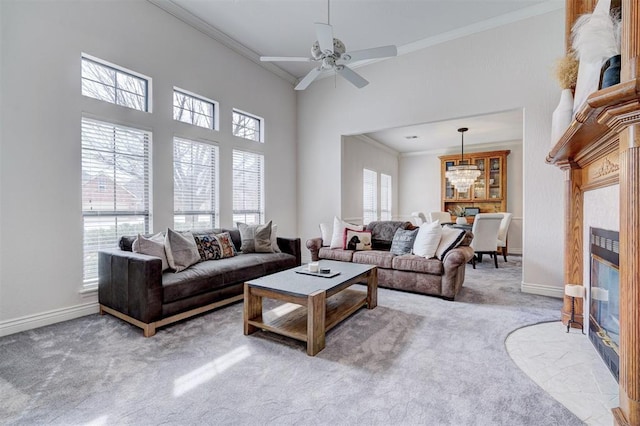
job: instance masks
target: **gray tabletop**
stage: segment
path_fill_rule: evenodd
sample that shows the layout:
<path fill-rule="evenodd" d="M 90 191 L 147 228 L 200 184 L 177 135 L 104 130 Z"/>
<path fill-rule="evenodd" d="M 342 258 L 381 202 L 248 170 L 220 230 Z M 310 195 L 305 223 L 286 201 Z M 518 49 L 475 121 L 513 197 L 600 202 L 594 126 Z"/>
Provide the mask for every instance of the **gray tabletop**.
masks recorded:
<path fill-rule="evenodd" d="M 374 268 L 376 265 L 370 265 L 328 260 L 319 261 L 320 268 L 330 268 L 332 273 L 338 271 L 341 273 L 331 278 L 296 273 L 295 270 L 307 270 L 307 265 L 305 265 L 262 277 L 254 280 L 246 281 L 251 286 L 280 291 L 298 296 L 307 296 L 317 291 L 322 290 L 327 291 L 349 280 Z"/>

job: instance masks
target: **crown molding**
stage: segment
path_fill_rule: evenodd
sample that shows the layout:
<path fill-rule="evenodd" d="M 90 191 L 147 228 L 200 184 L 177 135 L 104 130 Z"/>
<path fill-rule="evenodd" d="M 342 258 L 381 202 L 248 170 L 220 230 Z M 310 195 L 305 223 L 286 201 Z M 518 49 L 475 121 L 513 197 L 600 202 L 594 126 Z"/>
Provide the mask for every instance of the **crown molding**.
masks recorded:
<path fill-rule="evenodd" d="M 359 135 L 355 135 L 349 136 L 355 138 L 378 149 L 382 150 L 396 157 L 400 156 L 399 152 L 384 144 L 366 135 L 362 134 L 357 134 Z"/>
<path fill-rule="evenodd" d="M 147 0 L 147 1 L 173 16 L 240 55 L 246 58 L 282 78 L 292 84 L 296 84 L 298 80 L 296 77 L 271 63 L 260 61 L 260 55 L 248 48 L 242 44 L 183 8 L 179 6 L 170 0 Z"/>

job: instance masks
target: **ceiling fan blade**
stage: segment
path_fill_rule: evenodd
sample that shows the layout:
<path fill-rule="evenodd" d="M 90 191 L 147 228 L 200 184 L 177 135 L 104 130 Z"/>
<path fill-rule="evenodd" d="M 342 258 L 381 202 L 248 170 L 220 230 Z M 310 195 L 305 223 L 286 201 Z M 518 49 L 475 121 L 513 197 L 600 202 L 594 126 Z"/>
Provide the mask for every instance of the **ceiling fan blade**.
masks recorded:
<path fill-rule="evenodd" d="M 315 23 L 316 33 L 317 40 L 322 52 L 328 51 L 332 54 L 334 53 L 333 42 L 333 33 L 331 25 L 326 24 L 322 23 Z"/>
<path fill-rule="evenodd" d="M 336 67 L 336 71 L 342 76 L 358 88 L 361 88 L 370 83 L 357 73 L 352 70 L 349 67 L 342 65 Z"/>
<path fill-rule="evenodd" d="M 307 88 L 320 74 L 322 70 L 321 71 L 321 67 L 318 67 L 311 70 L 298 84 L 295 88 L 295 90 L 303 90 Z"/>
<path fill-rule="evenodd" d="M 280 61 L 287 62 L 310 62 L 314 60 L 312 58 L 302 57 L 279 57 L 261 56 L 259 61 L 272 62 L 276 62 Z"/>
<path fill-rule="evenodd" d="M 351 63 L 357 61 L 369 59 L 389 57 L 397 56 L 397 49 L 395 45 L 387 45 L 389 46 L 384 46 L 373 48 L 358 50 L 351 52 L 347 52 L 341 56 L 341 60 L 345 63 Z"/>

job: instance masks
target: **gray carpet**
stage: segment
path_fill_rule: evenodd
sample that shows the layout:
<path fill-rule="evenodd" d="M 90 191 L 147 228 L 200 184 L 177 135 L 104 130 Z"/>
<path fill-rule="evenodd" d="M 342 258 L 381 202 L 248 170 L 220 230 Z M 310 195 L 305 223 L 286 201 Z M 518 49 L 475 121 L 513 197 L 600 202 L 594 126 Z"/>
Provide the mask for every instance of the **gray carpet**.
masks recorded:
<path fill-rule="evenodd" d="M 140 330 L 110 316 L 94 315 L 0 338 L 0 424 L 234 424 L 296 424 L 567 425 L 582 424 L 580 420 L 533 383 L 509 358 L 503 342 L 510 332 L 520 327 L 559 318 L 561 300 L 520 293 L 520 258 L 511 256 L 506 267 L 502 260 L 497 271 L 487 260 L 474 271 L 469 264 L 465 286 L 455 302 L 380 288 L 377 309 L 363 309 L 327 334 L 327 347 L 315 357 L 306 356 L 304 344 L 263 332 L 245 337 L 242 332 L 242 304 L 236 304 L 160 330 L 155 337 L 144 339 Z"/>

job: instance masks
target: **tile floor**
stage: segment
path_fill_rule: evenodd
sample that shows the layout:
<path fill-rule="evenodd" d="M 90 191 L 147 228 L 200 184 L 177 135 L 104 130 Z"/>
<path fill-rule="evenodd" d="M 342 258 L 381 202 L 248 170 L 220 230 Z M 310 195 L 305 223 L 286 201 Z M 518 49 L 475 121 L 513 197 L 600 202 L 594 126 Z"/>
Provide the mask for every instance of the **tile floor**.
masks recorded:
<path fill-rule="evenodd" d="M 579 330 L 572 329 L 568 335 L 564 326 L 559 322 L 543 323 L 519 329 L 512 333 L 505 341 L 507 350 L 513 360 L 530 378 L 588 425 L 613 425 L 611 409 L 618 406 L 618 384 L 601 359 L 586 335 L 582 335 Z"/>

